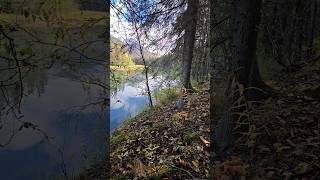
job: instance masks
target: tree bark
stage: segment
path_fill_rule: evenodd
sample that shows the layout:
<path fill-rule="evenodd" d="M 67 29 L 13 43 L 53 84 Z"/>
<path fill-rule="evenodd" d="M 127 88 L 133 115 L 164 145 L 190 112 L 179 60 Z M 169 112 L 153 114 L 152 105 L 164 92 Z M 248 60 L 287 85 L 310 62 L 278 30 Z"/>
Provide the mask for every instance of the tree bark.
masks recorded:
<path fill-rule="evenodd" d="M 242 112 L 247 109 L 243 106 L 239 108 L 232 107 L 242 94 L 238 90 L 241 84 L 244 88 L 248 88 L 243 93 L 247 100 L 257 100 L 265 97 L 267 95 L 261 91 L 253 89 L 251 88 L 256 88 L 265 89 L 265 84 L 261 79 L 258 67 L 256 54 L 257 44 L 258 27 L 260 20 L 260 10 L 261 0 L 257 0 L 253 1 L 249 0 L 233 0 L 233 10 L 231 28 L 232 26 L 232 43 L 231 50 L 232 54 L 231 67 L 232 73 L 228 79 L 227 88 L 226 86 L 224 97 L 223 112 L 223 116 L 219 119 L 214 132 L 215 143 L 213 151 L 214 151 L 216 155 L 215 159 L 223 160 L 224 158 L 232 153 L 234 140 L 236 136 L 234 129 L 234 123 L 241 118 L 240 120 L 245 117 L 234 114 L 234 112 Z M 214 111 L 212 105 L 210 111 Z"/>
<path fill-rule="evenodd" d="M 199 3 L 199 0 L 188 0 L 187 5 L 187 9 L 185 13 L 186 21 L 185 19 L 184 26 L 185 32 L 184 37 L 184 41 L 182 59 L 182 83 L 187 92 L 194 92 L 194 91 L 191 85 L 190 79 L 191 69 L 195 39 L 197 22 L 197 15 Z M 184 105 L 183 96 L 184 96 L 181 90 L 180 97 L 178 103 L 178 108 L 180 111 L 182 110 Z"/>
<path fill-rule="evenodd" d="M 309 59 L 313 56 L 314 50 L 313 51 L 314 40 L 315 30 L 317 19 L 317 13 L 318 9 L 317 8 L 318 4 L 317 0 L 313 0 L 313 2 L 311 4 L 310 8 L 312 8 L 310 15 L 312 20 L 311 20 L 309 33 L 308 36 L 308 44 L 307 59 Z"/>
<path fill-rule="evenodd" d="M 149 105 L 152 109 L 153 108 L 153 104 L 151 92 L 149 84 L 148 69 L 148 68 L 146 64 L 145 58 L 144 57 L 143 48 L 141 44 L 140 36 L 138 30 L 138 28 L 136 22 L 134 22 L 134 25 L 137 38 L 139 47 L 139 51 L 142 59 L 143 61 L 145 73 L 145 82 L 147 90 L 147 92 L 149 100 Z"/>
<path fill-rule="evenodd" d="M 183 74 L 182 72 L 183 78 L 183 85 L 188 91 L 192 91 L 192 87 L 190 82 L 190 78 L 191 68 L 193 56 L 193 51 L 194 47 L 196 30 L 197 22 L 197 14 L 199 2 L 199 0 L 188 0 L 188 4 L 187 9 L 185 13 L 186 17 L 185 26 L 184 43 L 182 59 L 183 63 Z"/>
<path fill-rule="evenodd" d="M 245 93 L 247 100 L 259 100 L 267 97 L 268 95 L 265 91 L 267 87 L 262 80 L 258 69 L 256 52 L 257 48 L 257 42 L 258 28 L 260 21 L 260 12 L 261 0 L 249 1 L 251 0 L 234 0 L 234 5 L 235 11 L 234 17 L 232 41 L 233 45 L 232 54 L 232 60 L 233 64 L 232 67 L 240 84 L 242 84 L 246 90 Z"/>

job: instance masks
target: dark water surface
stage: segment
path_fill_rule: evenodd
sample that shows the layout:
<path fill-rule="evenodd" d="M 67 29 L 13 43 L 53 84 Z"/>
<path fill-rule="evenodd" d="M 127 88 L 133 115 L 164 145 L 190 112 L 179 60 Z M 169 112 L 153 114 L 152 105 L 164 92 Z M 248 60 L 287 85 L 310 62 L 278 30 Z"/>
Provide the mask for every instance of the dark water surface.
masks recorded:
<path fill-rule="evenodd" d="M 107 68 L 105 63 L 107 44 L 101 40 L 99 35 L 106 30 L 104 26 L 95 26 L 88 30 L 89 36 L 84 39 L 74 36 L 74 40 L 67 45 L 71 47 L 93 40 L 100 40 L 96 43 L 91 44 L 83 52 L 67 51 L 67 57 L 63 57 L 63 51 L 56 51 L 61 54 L 62 59 L 54 59 L 58 57 L 47 57 L 47 51 L 53 51 L 57 47 L 51 46 L 32 47 L 41 58 L 29 60 L 36 65 L 30 69 L 22 67 L 23 95 L 20 108 L 13 104 L 18 101 L 21 90 L 19 82 L 4 88 L 0 84 L 0 180 L 31 180 L 62 179 L 67 176 L 71 177 L 75 176 L 82 170 L 97 160 L 102 160 L 106 154 L 107 143 L 106 138 L 108 137 L 110 128 L 108 124 L 109 114 L 106 101 L 108 94 L 107 85 Z M 15 73 L 16 69 L 0 70 L 0 82 Z M 1 68 L 9 68 L 14 66 L 1 60 L 0 64 Z M 11 37 L 28 37 L 23 34 L 12 34 Z M 14 79 L 4 83 L 11 83 L 18 79 Z"/>
<path fill-rule="evenodd" d="M 58 177 L 66 175 L 70 177 L 77 174 L 81 168 L 85 167 L 95 159 L 101 159 L 106 146 L 104 134 L 108 133 L 106 122 L 104 115 L 101 111 L 100 107 L 90 106 L 82 109 L 76 106 L 81 106 L 97 100 L 99 96 L 99 89 L 92 85 L 90 91 L 83 88 L 83 84 L 75 79 L 75 75 L 70 71 L 59 68 L 53 68 L 41 77 L 37 73 L 39 80 L 34 84 L 29 84 L 30 88 L 34 88 L 33 92 L 23 98 L 21 109 L 23 116 L 21 119 L 17 120 L 9 115 L 5 118 L 6 127 L 0 131 L 0 142 L 6 142 L 14 131 L 18 131 L 9 144 L 3 148 L 0 148 L 0 179 L 6 180 L 41 179 L 55 179 Z M 19 121 L 27 121 L 36 125 L 38 129 L 24 128 L 20 131 L 16 130 L 22 125 Z"/>

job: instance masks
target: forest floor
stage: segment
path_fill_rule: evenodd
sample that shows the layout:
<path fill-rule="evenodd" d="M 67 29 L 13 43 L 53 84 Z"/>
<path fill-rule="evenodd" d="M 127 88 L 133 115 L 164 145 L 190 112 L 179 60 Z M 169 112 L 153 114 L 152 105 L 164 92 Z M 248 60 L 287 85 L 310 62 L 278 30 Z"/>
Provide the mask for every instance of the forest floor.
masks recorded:
<path fill-rule="evenodd" d="M 147 111 L 126 122 L 112 134 L 110 159 L 111 163 L 111 179 L 209 179 L 210 175 L 217 179 L 320 179 L 320 89 L 320 62 L 310 65 L 294 73 L 284 73 L 278 76 L 279 78 L 268 83 L 280 93 L 262 102 L 256 106 L 252 106 L 248 112 L 248 132 L 241 132 L 244 136 L 238 137 L 234 145 L 234 154 L 223 162 L 215 161 L 213 169 L 209 170 L 209 146 L 215 143 L 209 141 L 210 130 L 209 113 L 209 93 L 208 86 L 198 87 L 198 92 L 189 96 L 191 104 L 188 118 L 174 110 L 176 100 Z M 93 176 L 102 173 L 91 169 L 87 172 Z"/>
<path fill-rule="evenodd" d="M 191 107 L 189 113 L 188 118 L 181 114 L 174 108 L 177 100 L 173 100 L 167 104 L 158 106 L 141 114 L 124 124 L 112 134 L 111 143 L 111 152 L 110 156 L 112 177 L 114 179 L 134 179 L 134 177 L 138 177 L 150 179 L 160 179 L 164 178 L 177 179 L 185 179 L 197 177 L 206 178 L 209 176 L 209 151 L 208 147 L 209 133 L 209 97 L 208 88 L 204 87 L 199 87 L 198 92 L 193 94 L 189 97 L 191 102 Z"/>
<path fill-rule="evenodd" d="M 296 72 L 286 73 L 279 74 L 278 78 L 270 83 L 271 87 L 279 93 L 277 95 L 266 100 L 248 110 L 249 117 L 247 120 L 247 132 L 235 132 L 244 135 L 242 137 L 236 136 L 237 140 L 234 146 L 234 155 L 223 162 L 215 162 L 215 165 L 211 172 L 213 175 L 214 179 L 309 179 L 320 179 L 320 93 L 320 61 L 309 65 Z"/>

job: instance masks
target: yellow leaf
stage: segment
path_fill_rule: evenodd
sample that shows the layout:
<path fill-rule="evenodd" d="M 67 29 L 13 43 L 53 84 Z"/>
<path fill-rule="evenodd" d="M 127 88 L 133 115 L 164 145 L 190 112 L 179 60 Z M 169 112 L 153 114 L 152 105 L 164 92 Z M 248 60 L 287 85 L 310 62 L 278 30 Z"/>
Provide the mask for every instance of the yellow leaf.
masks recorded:
<path fill-rule="evenodd" d="M 194 167 L 198 168 L 199 166 L 199 161 L 197 160 L 193 160 L 192 163 L 194 166 Z"/>
<path fill-rule="evenodd" d="M 194 169 L 196 172 L 200 172 L 199 165 L 199 161 L 197 160 L 193 160 L 192 163 L 194 167 Z"/>

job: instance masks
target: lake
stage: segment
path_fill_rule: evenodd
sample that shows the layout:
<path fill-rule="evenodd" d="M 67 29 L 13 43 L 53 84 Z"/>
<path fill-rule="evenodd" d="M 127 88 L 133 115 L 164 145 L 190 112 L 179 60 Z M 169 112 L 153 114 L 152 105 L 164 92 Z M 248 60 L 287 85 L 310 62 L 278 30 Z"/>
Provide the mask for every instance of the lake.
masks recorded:
<path fill-rule="evenodd" d="M 116 128 L 120 126 L 123 121 L 127 119 L 135 116 L 144 110 L 149 107 L 149 100 L 147 94 L 145 80 L 142 74 L 137 74 L 139 75 L 134 75 L 129 78 L 126 82 L 124 82 L 120 89 L 115 92 L 111 94 L 110 103 L 110 125 L 111 131 L 115 130 Z M 150 89 L 153 93 L 156 90 L 167 88 L 175 85 L 179 82 L 176 80 L 169 80 L 160 75 L 155 77 L 149 77 L 149 83 Z M 156 103 L 156 99 L 152 96 L 153 101 L 154 105 Z"/>
<path fill-rule="evenodd" d="M 25 179 L 43 179 L 50 176 L 53 179 L 57 177 L 66 175 L 70 177 L 77 174 L 80 170 L 88 165 L 95 159 L 99 159 L 103 158 L 106 146 L 105 136 L 108 132 L 106 113 L 101 113 L 101 107 L 97 106 L 88 106 L 81 108 L 79 107 L 99 100 L 99 90 L 95 85 L 90 85 L 90 92 L 83 87 L 83 83 L 78 81 L 75 74 L 66 69 L 55 67 L 39 78 L 39 81 L 33 81 L 33 85 L 34 91 L 23 98 L 21 109 L 23 117 L 18 120 L 11 116 L 7 116 L 3 121 L 8 125 L 0 131 L 0 142 L 6 142 L 11 135 L 12 131 L 20 127 L 19 121 L 26 121 L 31 122 L 36 125 L 39 129 L 25 128 L 18 132 L 9 144 L 0 150 L 0 157 L 1 161 L 0 174 L 1 179 L 8 179 L 12 180 Z"/>
<path fill-rule="evenodd" d="M 30 179 L 34 180 L 57 179 L 76 176 L 81 171 L 98 160 L 102 160 L 106 156 L 107 144 L 106 139 L 109 135 L 110 128 L 109 123 L 108 99 L 109 95 L 108 88 L 109 80 L 105 58 L 107 45 L 99 35 L 105 30 L 105 26 L 96 26 L 87 31 L 91 36 L 85 36 L 86 39 L 78 38 L 74 35 L 75 40 L 68 42 L 68 47 L 75 47 L 84 42 L 96 41 L 80 52 L 70 51 L 52 46 L 39 44 L 31 46 L 37 55 L 29 60 L 34 66 L 25 66 L 21 67 L 23 89 L 22 94 L 16 68 L 14 63 L 9 63 L 1 59 L 0 81 L 8 85 L 0 84 L 0 180 L 19 180 Z M 33 39 L 19 31 L 9 34 L 13 37 L 24 37 L 25 39 L 17 38 L 18 44 L 27 45 Z M 1 55 L 10 57 L 11 56 L 1 51 Z M 49 56 L 49 51 L 55 53 Z"/>
<path fill-rule="evenodd" d="M 18 132 L 7 146 L 0 149 L 0 157 L 1 161 L 0 174 L 1 179 L 19 180 L 24 179 L 56 179 L 66 176 L 70 177 L 75 176 L 82 170 L 94 162 L 94 160 L 101 160 L 105 155 L 104 153 L 107 147 L 105 138 L 109 132 L 108 121 L 109 115 L 106 107 L 101 107 L 101 103 L 95 104 L 104 98 L 102 89 L 94 83 L 90 84 L 84 83 L 81 80 L 85 71 L 86 76 L 103 77 L 103 72 L 100 66 L 87 65 L 82 67 L 75 72 L 63 65 L 56 65 L 48 70 L 35 70 L 27 75 L 33 80 L 25 84 L 29 93 L 24 96 L 22 102 L 21 110 L 23 117 L 18 120 L 9 114 L 6 118 L 2 117 L 2 122 L 8 125 L 0 130 L 0 143 L 6 142 L 10 137 L 13 130 Z M 124 120 L 135 116 L 148 107 L 148 98 L 145 93 L 145 81 L 142 74 L 135 74 L 120 84 L 122 85 L 111 94 L 110 103 L 110 127 L 111 131 L 117 128 Z M 170 81 L 160 76 L 153 78 L 149 78 L 151 90 L 153 91 L 171 86 L 177 83 L 176 81 Z M 17 131 L 21 125 L 21 121 L 31 122 L 36 125 L 36 129 L 28 128 L 24 128 L 20 131 Z M 153 102 L 156 103 L 155 97 Z"/>

